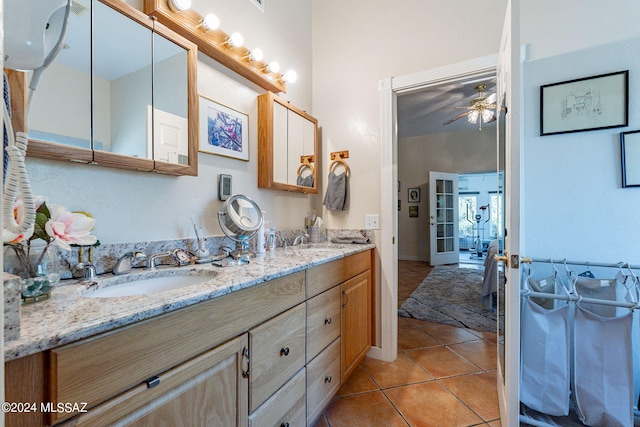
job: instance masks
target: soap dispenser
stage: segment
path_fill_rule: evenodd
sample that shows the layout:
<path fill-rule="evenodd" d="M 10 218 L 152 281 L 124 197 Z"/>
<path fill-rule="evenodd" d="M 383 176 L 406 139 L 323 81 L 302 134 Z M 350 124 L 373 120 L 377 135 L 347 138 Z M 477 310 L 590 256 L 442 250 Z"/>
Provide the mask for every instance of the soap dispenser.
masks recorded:
<path fill-rule="evenodd" d="M 277 245 L 276 244 L 276 228 L 274 227 L 270 227 L 267 239 L 267 246 L 269 251 L 275 251 Z"/>

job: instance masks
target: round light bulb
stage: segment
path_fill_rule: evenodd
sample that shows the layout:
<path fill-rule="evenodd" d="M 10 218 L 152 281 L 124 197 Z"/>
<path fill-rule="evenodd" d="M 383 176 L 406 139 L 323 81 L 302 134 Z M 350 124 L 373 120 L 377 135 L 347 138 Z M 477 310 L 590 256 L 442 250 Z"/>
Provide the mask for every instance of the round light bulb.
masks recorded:
<path fill-rule="evenodd" d="M 282 81 L 288 83 L 295 83 L 297 80 L 297 73 L 293 70 L 288 70 L 283 76 Z"/>
<path fill-rule="evenodd" d="M 250 53 L 248 57 L 250 62 L 255 61 L 260 61 L 263 59 L 264 55 L 262 50 L 258 48 L 254 48 Z"/>
<path fill-rule="evenodd" d="M 207 14 L 203 19 L 202 21 L 202 25 L 206 32 L 207 31 L 211 31 L 215 30 L 219 28 L 220 24 L 219 18 L 214 14 Z"/>
<path fill-rule="evenodd" d="M 280 68 L 279 62 L 273 61 L 267 65 L 266 70 L 269 73 L 275 73 L 279 72 Z"/>
<path fill-rule="evenodd" d="M 230 35 L 227 40 L 227 43 L 229 47 L 240 47 L 242 46 L 244 41 L 243 37 L 239 32 L 238 34 L 237 32 Z"/>
<path fill-rule="evenodd" d="M 191 6 L 191 0 L 170 0 L 170 5 L 176 12 L 180 12 L 190 8 Z"/>

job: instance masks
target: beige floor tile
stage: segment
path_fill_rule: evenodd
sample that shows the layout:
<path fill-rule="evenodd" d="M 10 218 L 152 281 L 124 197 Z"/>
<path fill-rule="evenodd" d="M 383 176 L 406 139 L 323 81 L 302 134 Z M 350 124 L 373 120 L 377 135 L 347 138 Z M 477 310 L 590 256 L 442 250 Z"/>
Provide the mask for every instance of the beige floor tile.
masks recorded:
<path fill-rule="evenodd" d="M 497 351 L 496 344 L 486 341 L 475 341 L 473 342 L 468 342 L 449 346 L 449 348 L 456 352 L 480 367 L 484 370 L 497 369 Z"/>
<path fill-rule="evenodd" d="M 485 421 L 491 421 L 499 418 L 500 414 L 496 386 L 496 378 L 486 373 L 467 375 L 443 379 L 438 381 L 444 386 Z"/>
<path fill-rule="evenodd" d="M 363 363 L 363 366 L 380 388 L 387 388 L 427 381 L 431 380 L 434 378 L 411 359 L 403 353 L 399 353 L 397 359 L 393 362 L 384 362 L 376 359 L 366 358 Z"/>
<path fill-rule="evenodd" d="M 418 326 L 418 328 L 435 338 L 444 344 L 453 344 L 476 340 L 480 339 L 475 335 L 465 328 L 461 328 L 449 325 L 441 324 L 430 322 L 425 322 L 423 326 Z"/>
<path fill-rule="evenodd" d="M 380 391 L 373 392 L 334 398 L 327 409 L 326 412 L 327 419 L 331 427 L 370 427 L 374 426 L 395 427 L 406 427 L 407 423 L 397 411 L 384 394 Z"/>
<path fill-rule="evenodd" d="M 415 349 L 440 345 L 441 343 L 428 334 L 417 328 L 404 328 L 398 330 L 398 347 L 404 350 Z"/>
<path fill-rule="evenodd" d="M 477 366 L 473 364 L 446 347 L 443 346 L 439 347 L 433 347 L 422 349 L 406 351 L 407 354 L 436 378 L 443 378 L 457 375 L 461 375 L 479 372 L 481 369 Z"/>
<path fill-rule="evenodd" d="M 367 372 L 360 366 L 358 366 L 344 384 L 343 383 L 337 393 L 338 396 L 342 396 L 366 392 L 375 391 L 379 389 L 377 385 L 373 381 Z"/>
<path fill-rule="evenodd" d="M 496 420 L 489 423 L 487 424 L 491 427 L 501 427 L 502 425 L 500 420 Z"/>
<path fill-rule="evenodd" d="M 412 427 L 433 426 L 453 427 L 474 425 L 482 422 L 482 420 L 441 385 L 436 382 L 428 382 L 384 390 L 384 392 Z"/>

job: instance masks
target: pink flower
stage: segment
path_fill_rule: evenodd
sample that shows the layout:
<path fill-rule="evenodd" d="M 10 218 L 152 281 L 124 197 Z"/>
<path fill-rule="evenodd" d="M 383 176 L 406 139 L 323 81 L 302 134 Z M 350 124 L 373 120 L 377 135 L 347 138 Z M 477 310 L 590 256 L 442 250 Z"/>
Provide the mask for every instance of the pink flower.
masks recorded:
<path fill-rule="evenodd" d="M 50 219 L 45 225 L 45 230 L 48 235 L 51 236 L 56 244 L 63 249 L 67 250 L 71 250 L 70 244 L 87 245 L 92 245 L 96 243 L 97 238 L 89 233 L 95 224 L 95 219 L 89 217 L 83 214 L 69 212 L 63 206 L 50 205 L 49 210 L 51 215 Z"/>

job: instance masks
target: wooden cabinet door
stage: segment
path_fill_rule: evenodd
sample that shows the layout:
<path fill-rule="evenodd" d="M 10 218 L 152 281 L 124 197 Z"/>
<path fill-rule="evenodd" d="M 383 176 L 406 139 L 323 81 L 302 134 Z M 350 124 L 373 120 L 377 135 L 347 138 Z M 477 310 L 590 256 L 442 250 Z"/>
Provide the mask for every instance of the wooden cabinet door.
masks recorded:
<path fill-rule="evenodd" d="M 188 361 L 158 376 L 155 387 L 150 380 L 68 421 L 69 426 L 89 426 L 94 427 L 120 425 L 140 427 L 152 426 L 201 427 L 216 426 L 225 427 L 248 426 L 248 380 L 243 374 L 248 368 L 248 361 L 245 356 L 248 346 L 247 333 Z"/>
<path fill-rule="evenodd" d="M 371 272 L 368 270 L 341 284 L 342 300 L 341 329 L 341 350 L 342 382 L 344 382 L 366 355 L 371 344 Z"/>

